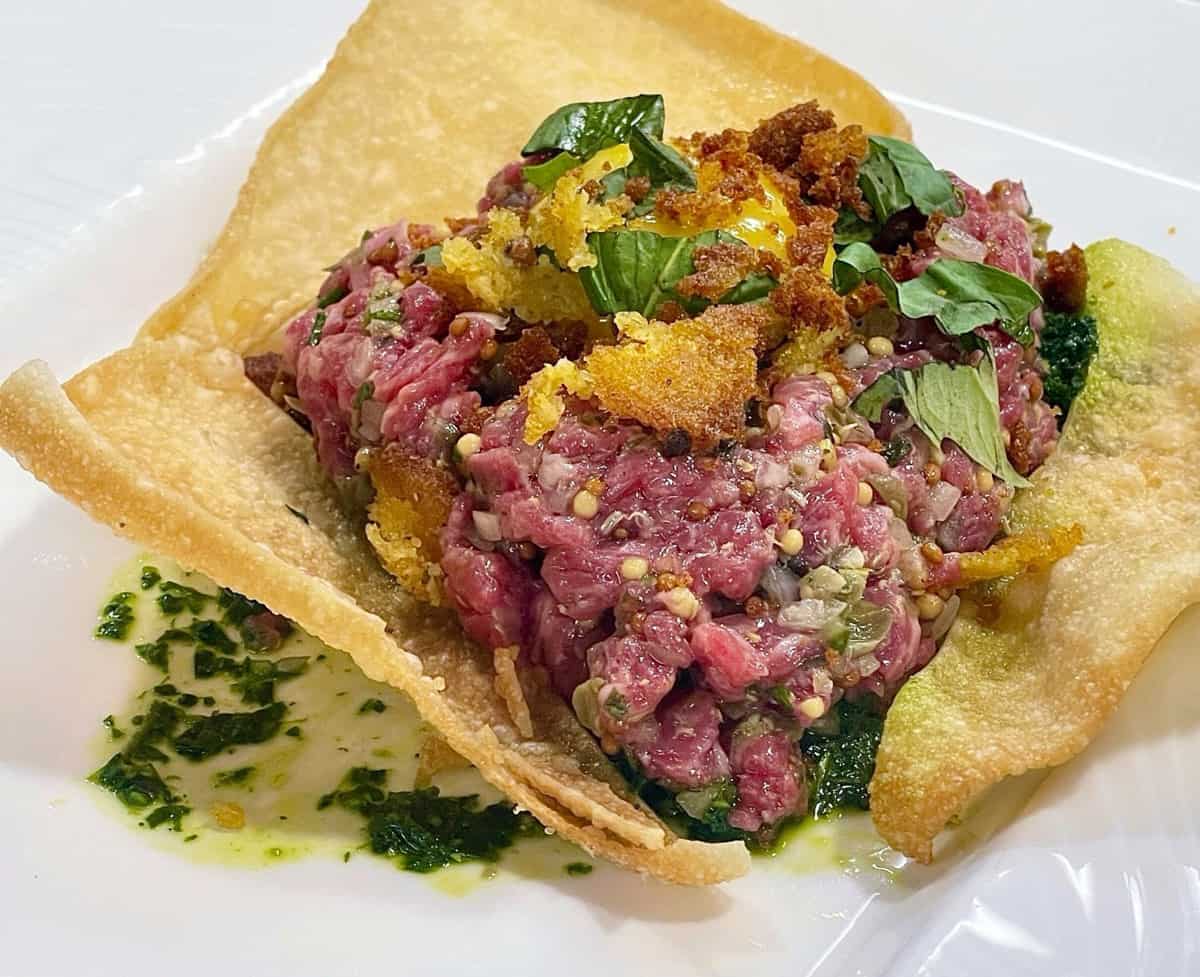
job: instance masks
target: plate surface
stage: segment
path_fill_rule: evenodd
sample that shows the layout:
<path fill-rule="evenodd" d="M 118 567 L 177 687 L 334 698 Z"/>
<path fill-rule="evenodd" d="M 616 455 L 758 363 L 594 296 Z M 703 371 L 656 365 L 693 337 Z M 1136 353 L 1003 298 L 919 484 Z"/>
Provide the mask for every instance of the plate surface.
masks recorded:
<path fill-rule="evenodd" d="M 1181 617 L 1098 742 L 1065 770 L 1009 786 L 991 809 L 993 823 L 1029 798 L 1024 816 L 981 843 L 994 824 L 969 819 L 949 859 L 928 870 L 872 850 L 852 825 L 824 844 L 810 839 L 721 891 L 678 891 L 603 867 L 587 878 L 500 878 L 456 899 L 372 859 L 316 858 L 258 870 L 198 864 L 153 845 L 115 818 L 81 777 L 93 760 L 96 720 L 130 692 L 128 657 L 87 638 L 111 572 L 133 551 L 35 483 L 6 457 L 0 459 L 0 608 L 9 659 L 0 718 L 0 973 L 26 975 L 246 972 L 324 977 L 404 968 L 419 974 L 611 972 L 993 975 L 1176 974 L 1195 972 L 1200 953 L 1200 611 Z M 312 79 L 361 4 L 208 3 L 179 10 L 141 0 L 102 5 L 59 1 L 0 12 L 8 50 L 0 69 L 6 104 L 6 152 L 0 160 L 0 375 L 39 355 L 62 376 L 126 342 L 146 315 L 183 282 L 220 226 L 265 127 Z M 1037 209 L 1056 224 L 1056 243 L 1118 235 L 1161 253 L 1200 278 L 1200 187 L 1192 178 L 1200 146 L 1191 53 L 1200 41 L 1200 6 L 1179 0 L 1105 6 L 1075 3 L 925 3 L 914 13 L 884 2 L 747 2 L 745 11 L 827 50 L 872 78 L 907 111 L 926 154 L 981 185 L 1003 176 L 1023 176 Z"/>

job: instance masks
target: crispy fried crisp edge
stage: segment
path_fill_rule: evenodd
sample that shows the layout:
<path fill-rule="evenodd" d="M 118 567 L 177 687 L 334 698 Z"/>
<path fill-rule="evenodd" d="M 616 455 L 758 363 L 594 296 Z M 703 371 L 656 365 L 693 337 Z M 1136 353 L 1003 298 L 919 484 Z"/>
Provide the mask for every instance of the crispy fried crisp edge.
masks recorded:
<path fill-rule="evenodd" d="M 1185 607 L 1200 600 L 1200 554 L 1189 544 L 1200 521 L 1200 494 L 1194 477 L 1200 462 L 1200 311 L 1200 291 L 1160 259 L 1121 241 L 1104 241 L 1087 248 L 1090 277 L 1088 309 L 1099 322 L 1101 350 L 1055 454 L 1035 475 L 1033 488 L 1018 498 L 1012 515 L 1016 531 L 1077 522 L 1084 528 L 1084 544 L 1045 573 L 1019 578 L 1002 598 L 999 619 L 988 625 L 965 619 L 956 624 L 933 662 L 902 687 L 888 715 L 870 792 L 876 828 L 892 846 L 923 862 L 932 859 L 935 835 L 973 798 L 1004 777 L 1065 762 L 1085 748 L 1114 709 L 1156 643 Z"/>
<path fill-rule="evenodd" d="M 272 471 L 278 473 L 278 485 L 305 485 L 315 474 L 310 441 L 242 377 L 237 357 L 226 351 L 200 352 L 192 344 L 176 341 L 144 343 L 105 359 L 60 388 L 43 362 L 28 363 L 0 386 L 0 444 L 37 477 L 115 531 L 264 603 L 331 645 L 346 649 L 366 675 L 407 692 L 425 721 L 515 804 L 532 812 L 547 828 L 620 865 L 678 884 L 711 884 L 740 876 L 749 869 L 749 854 L 741 844 L 707 845 L 677 839 L 613 782 L 595 774 L 604 757 L 594 742 L 582 740 L 564 719 L 565 705 L 540 709 L 534 721 L 538 740 L 521 742 L 513 733 L 506 708 L 493 689 L 491 665 L 446 618 L 420 609 L 400 593 L 317 485 L 304 494 L 308 522 L 279 520 L 286 507 L 273 501 Z M 172 451 L 171 464 L 203 465 L 214 483 L 230 485 L 223 499 L 205 498 L 162 459 Z M 247 480 L 247 453 L 262 462 L 249 473 L 264 480 L 261 496 L 237 497 L 236 485 Z M 173 441 L 171 432 L 187 409 L 206 420 L 204 429 Z M 246 444 L 246 431 L 261 431 L 262 444 Z"/>
<path fill-rule="evenodd" d="M 522 139 L 550 112 L 564 103 L 654 91 L 664 94 L 672 134 L 753 124 L 794 102 L 816 97 L 845 124 L 859 123 L 869 132 L 907 137 L 911 130 L 901 113 L 858 74 L 812 49 L 710 0 L 648 6 L 636 0 L 579 0 L 550 4 L 527 0 L 476 0 L 420 7 L 395 0 L 374 0 L 342 40 L 323 75 L 268 131 L 226 226 L 188 284 L 153 315 L 138 335 L 143 339 L 186 334 L 208 346 L 251 350 L 269 344 L 275 330 L 314 296 L 326 266 L 353 245 L 364 227 L 381 226 L 403 215 L 433 222 L 472 210 L 486 179 L 516 153 Z M 530 52 L 530 57 L 505 57 L 499 72 L 479 70 L 478 52 L 502 47 Z M 409 60 L 395 53 L 416 50 L 435 69 L 414 87 Z M 587 43 L 562 43 L 588 23 Z M 697 65 L 705 72 L 705 92 L 696 98 Z"/>

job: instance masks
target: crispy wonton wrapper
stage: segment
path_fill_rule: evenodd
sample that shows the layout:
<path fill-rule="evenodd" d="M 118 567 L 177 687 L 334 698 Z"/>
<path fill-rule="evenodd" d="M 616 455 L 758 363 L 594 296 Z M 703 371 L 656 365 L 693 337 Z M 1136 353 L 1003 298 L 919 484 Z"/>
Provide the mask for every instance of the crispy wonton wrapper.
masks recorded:
<path fill-rule="evenodd" d="M 244 378 L 240 356 L 227 350 L 203 351 L 188 339 L 143 342 L 93 365 L 61 388 L 43 363 L 29 363 L 0 386 L 0 444 L 56 491 L 123 535 L 260 601 L 331 645 L 346 650 L 367 676 L 405 691 L 451 749 L 476 766 L 488 780 L 549 828 L 602 857 L 673 882 L 705 885 L 739 876 L 748 869 L 748 853 L 741 843 L 710 845 L 678 839 L 631 796 L 617 772 L 562 701 L 529 676 L 523 692 L 532 712 L 533 737 L 522 738 L 495 686 L 492 657 L 466 640 L 453 617 L 410 600 L 374 559 L 360 524 L 345 517 L 316 463 L 310 437 Z"/>
<path fill-rule="evenodd" d="M 342 41 L 325 75 L 269 130 L 227 226 L 187 287 L 158 311 L 141 330 L 141 339 L 184 333 L 207 345 L 250 351 L 268 346 L 280 325 L 313 299 L 327 267 L 357 242 L 362 231 L 406 217 L 433 223 L 472 212 L 485 184 L 543 118 L 563 103 L 655 92 L 665 96 L 668 135 L 746 127 L 798 101 L 817 97 L 844 125 L 860 124 L 870 133 L 906 136 L 910 130 L 903 116 L 860 76 L 799 42 L 790 40 L 710 0 L 649 4 L 633 0 L 456 0 L 421 5 L 375 0 Z"/>
<path fill-rule="evenodd" d="M 898 111 L 859 76 L 798 42 L 788 40 L 710 0 L 645 8 L 634 0 L 572 0 L 562 3 L 468 0 L 421 6 L 376 0 L 349 31 L 321 80 L 271 127 L 225 228 L 189 284 L 141 329 L 138 345 L 88 369 L 61 390 L 43 364 L 25 366 L 0 389 L 0 443 L 54 489 L 118 531 L 270 606 L 329 643 L 349 651 L 367 675 L 405 690 L 447 745 L 543 824 L 598 855 L 666 880 L 703 885 L 741 876 L 750 864 L 743 844 L 707 845 L 678 839 L 640 804 L 566 705 L 531 678 L 502 668 L 467 642 L 454 621 L 410 602 L 375 560 L 358 525 L 347 520 L 327 493 L 308 438 L 242 378 L 238 353 L 271 346 L 281 324 L 311 300 L 327 266 L 357 241 L 362 230 L 406 217 L 438 223 L 446 216 L 471 213 L 488 177 L 510 158 L 539 120 L 563 102 L 659 91 L 667 98 L 669 133 L 753 123 L 799 100 L 818 97 L 844 124 L 859 123 L 870 132 L 907 136 L 908 125 Z"/>
<path fill-rule="evenodd" d="M 1078 523 L 1084 528 L 1084 544 L 1044 574 L 1018 578 L 986 615 L 958 620 L 933 662 L 903 686 L 887 717 L 870 796 L 874 820 L 882 836 L 896 848 L 920 860 L 931 860 L 934 837 L 974 796 L 1006 776 L 1059 764 L 1080 752 L 1098 731 L 1161 636 L 1184 608 L 1200 600 L 1200 551 L 1194 542 L 1200 516 L 1200 291 L 1163 261 L 1123 242 L 1107 241 L 1088 247 L 1089 309 L 1100 325 L 1100 350 L 1083 393 L 1075 403 L 1057 451 L 1033 478 L 1033 488 L 1019 495 L 1012 511 L 1013 530 Z"/>

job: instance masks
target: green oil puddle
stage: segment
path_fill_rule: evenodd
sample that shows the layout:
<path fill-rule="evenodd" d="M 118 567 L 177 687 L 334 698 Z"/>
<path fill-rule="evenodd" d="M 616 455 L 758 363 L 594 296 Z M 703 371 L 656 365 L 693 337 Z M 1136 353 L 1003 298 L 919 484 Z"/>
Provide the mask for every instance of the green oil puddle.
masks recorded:
<path fill-rule="evenodd" d="M 175 755 L 154 765 L 173 792 L 183 796 L 190 810 L 177 832 L 164 825 L 149 830 L 143 817 L 151 809 L 128 810 L 113 796 L 96 793 L 107 809 L 142 832 L 148 842 L 199 863 L 257 870 L 312 856 L 348 861 L 368 858 L 384 869 L 396 870 L 396 863 L 373 855 L 366 844 L 363 818 L 336 805 L 317 810 L 317 799 L 333 790 L 351 767 L 387 768 L 390 790 L 404 790 L 413 784 L 427 730 L 404 694 L 366 678 L 348 656 L 297 630 L 266 658 L 306 657 L 309 665 L 301 675 L 276 684 L 274 699 L 287 705 L 280 732 L 264 743 L 240 745 L 195 763 Z M 156 640 L 168 627 L 187 627 L 192 614 L 164 615 L 155 602 L 159 588 L 141 589 L 143 569 L 153 565 L 162 577 L 212 595 L 218 591 L 209 581 L 161 557 L 140 557 L 121 567 L 109 582 L 110 593 L 133 593 L 134 623 L 122 642 L 96 640 L 96 651 L 125 653 L 138 693 L 107 709 L 125 736 L 115 740 L 107 727 L 98 726 L 91 763 L 97 769 L 137 731 L 131 717 L 145 714 L 156 697 L 152 687 L 169 683 L 182 692 L 212 697 L 214 704 L 198 706 L 198 712 L 252 710 L 230 686 L 229 676 L 194 677 L 192 645 L 173 643 L 166 673 L 136 658 L 134 646 Z M 458 898 L 487 883 L 504 878 L 560 878 L 568 863 L 587 859 L 577 847 L 552 837 L 519 840 L 498 862 L 455 865 L 424 876 L 433 889 Z M 446 796 L 478 794 L 482 806 L 503 798 L 471 768 L 437 773 L 431 782 Z M 199 616 L 214 617 L 211 608 Z M 240 648 L 231 657 L 245 657 Z"/>

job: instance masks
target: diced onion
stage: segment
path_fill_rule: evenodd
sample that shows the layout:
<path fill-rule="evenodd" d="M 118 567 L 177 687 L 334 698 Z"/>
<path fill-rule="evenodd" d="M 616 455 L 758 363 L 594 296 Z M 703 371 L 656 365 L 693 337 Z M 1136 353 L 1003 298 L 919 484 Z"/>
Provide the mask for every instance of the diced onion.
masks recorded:
<path fill-rule="evenodd" d="M 880 662 L 874 655 L 868 654 L 854 658 L 854 664 L 863 678 L 872 674 L 880 668 Z"/>
<path fill-rule="evenodd" d="M 816 694 L 823 697 L 831 694 L 833 690 L 833 684 L 832 679 L 828 671 L 823 668 L 815 668 L 811 674 L 813 689 Z"/>
<path fill-rule="evenodd" d="M 358 428 L 357 433 L 360 440 L 377 444 L 381 439 L 381 425 L 386 405 L 373 400 L 365 400 L 359 409 Z"/>
<path fill-rule="evenodd" d="M 987 255 L 987 245 L 951 222 L 946 222 L 939 229 L 935 238 L 935 244 L 949 257 L 972 262 L 982 262 Z"/>
<path fill-rule="evenodd" d="M 562 512 L 566 511 L 577 491 L 577 469 L 563 455 L 552 452 L 545 452 L 542 457 L 537 476 L 539 485 L 546 492 L 546 502 L 551 511 Z"/>
<path fill-rule="evenodd" d="M 954 594 L 946 601 L 942 611 L 929 627 L 929 637 L 938 642 L 948 631 L 957 617 L 961 601 L 958 595 Z"/>
<path fill-rule="evenodd" d="M 599 534 L 602 536 L 609 536 L 626 517 L 626 514 L 620 510 L 614 510 L 603 520 L 599 527 Z"/>
<path fill-rule="evenodd" d="M 496 514 L 480 510 L 472 511 L 472 517 L 476 531 L 483 540 L 490 542 L 499 541 L 502 537 L 499 518 Z"/>
<path fill-rule="evenodd" d="M 777 621 L 780 625 L 790 630 L 809 632 L 820 632 L 828 625 L 837 620 L 847 606 L 843 601 L 808 598 L 788 604 L 781 608 Z"/>
<path fill-rule="evenodd" d="M 771 459 L 767 459 L 762 462 L 756 481 L 759 487 L 767 489 L 784 488 L 790 484 L 791 479 L 788 467 Z"/>
<path fill-rule="evenodd" d="M 795 602 L 798 596 L 800 583 L 798 576 L 777 563 L 770 566 L 764 573 L 760 583 L 762 589 L 772 603 L 782 606 Z"/>
<path fill-rule="evenodd" d="M 892 512 L 902 520 L 906 519 L 908 515 L 908 491 L 903 481 L 898 477 L 889 473 L 875 473 L 867 475 L 866 480 Z"/>
<path fill-rule="evenodd" d="M 945 481 L 940 481 L 930 490 L 929 497 L 930 512 L 935 522 L 940 522 L 947 518 L 958 502 L 962 494 L 960 489 Z"/>
<path fill-rule="evenodd" d="M 894 518 L 889 523 L 888 530 L 891 537 L 896 543 L 899 549 L 903 551 L 911 549 L 914 544 L 914 540 L 906 523 L 902 519 Z"/>

